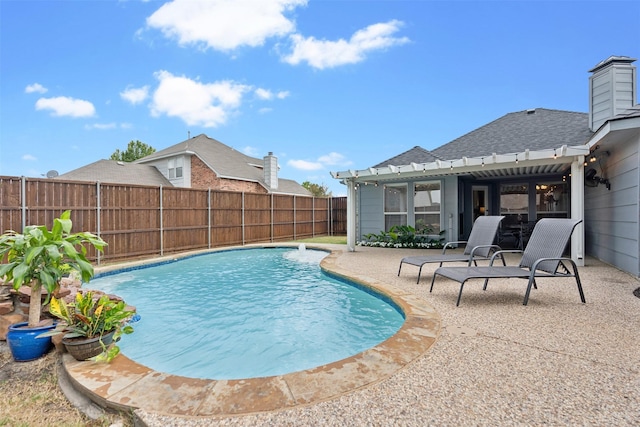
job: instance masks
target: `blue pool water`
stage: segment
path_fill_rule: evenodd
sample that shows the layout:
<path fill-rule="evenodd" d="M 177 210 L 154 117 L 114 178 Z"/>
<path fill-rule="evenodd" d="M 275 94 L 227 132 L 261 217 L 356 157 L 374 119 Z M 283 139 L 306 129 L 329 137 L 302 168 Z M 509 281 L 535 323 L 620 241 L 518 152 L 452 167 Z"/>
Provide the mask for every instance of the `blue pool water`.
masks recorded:
<path fill-rule="evenodd" d="M 319 263 L 327 252 L 286 248 L 260 248 L 225 251 L 192 257 L 155 266 L 100 276 L 91 281 L 90 287 L 119 295 L 136 308 L 141 318 L 134 324 L 135 334 L 122 337 L 120 344 L 122 352 L 135 361 L 158 371 L 195 378 L 234 379 L 279 375 L 311 368 L 349 357 L 381 343 L 396 332 L 404 321 L 403 314 L 382 296 L 375 296 L 359 287 L 331 277 L 320 270 Z"/>

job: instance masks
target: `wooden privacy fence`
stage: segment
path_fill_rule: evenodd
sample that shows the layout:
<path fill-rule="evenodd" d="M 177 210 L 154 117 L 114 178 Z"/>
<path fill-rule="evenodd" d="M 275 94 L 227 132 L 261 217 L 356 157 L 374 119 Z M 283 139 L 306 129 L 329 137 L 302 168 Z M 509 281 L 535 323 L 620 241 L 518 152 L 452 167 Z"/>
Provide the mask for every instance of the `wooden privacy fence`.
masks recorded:
<path fill-rule="evenodd" d="M 346 198 L 320 198 L 290 195 L 236 192 L 168 187 L 159 187 L 68 181 L 19 177 L 0 177 L 0 230 L 22 230 L 27 225 L 52 225 L 53 219 L 69 208 L 72 212 L 73 231 L 90 231 L 102 237 L 109 244 L 102 254 L 90 253 L 90 258 L 99 262 L 163 255 L 183 251 L 244 244 L 281 241 L 327 235 L 341 235 L 346 233 Z"/>

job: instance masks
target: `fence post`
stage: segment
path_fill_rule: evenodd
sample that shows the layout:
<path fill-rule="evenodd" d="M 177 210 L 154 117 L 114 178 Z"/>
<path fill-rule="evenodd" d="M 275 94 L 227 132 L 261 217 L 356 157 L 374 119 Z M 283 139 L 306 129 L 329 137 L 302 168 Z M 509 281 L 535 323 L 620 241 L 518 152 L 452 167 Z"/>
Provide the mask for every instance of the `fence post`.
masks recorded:
<path fill-rule="evenodd" d="M 100 181 L 96 181 L 96 233 L 98 237 L 101 237 L 101 190 Z M 101 261 L 101 251 L 97 251 L 97 264 L 100 265 Z"/>
<path fill-rule="evenodd" d="M 315 237 L 315 197 L 313 197 L 312 200 L 312 236 Z"/>
<path fill-rule="evenodd" d="M 332 219 L 333 211 L 332 207 L 333 197 L 330 197 L 327 204 L 328 208 L 328 216 L 327 214 L 328 220 L 328 232 L 330 236 L 333 236 L 333 224 Z"/>
<path fill-rule="evenodd" d="M 208 216 L 207 220 L 208 228 L 207 226 L 208 232 L 208 248 L 211 249 L 211 231 L 212 227 L 211 218 L 211 212 L 212 208 L 211 203 L 211 188 L 209 188 L 208 191 Z"/>
<path fill-rule="evenodd" d="M 159 220 L 160 244 L 160 256 L 164 255 L 163 228 L 163 187 L 161 184 L 159 187 L 159 212 L 160 216 Z"/>
<path fill-rule="evenodd" d="M 26 177 L 22 175 L 21 180 L 21 204 L 22 216 L 21 220 L 22 230 L 23 234 L 26 226 Z"/>
<path fill-rule="evenodd" d="M 274 240 L 274 195 L 275 194 L 271 193 L 270 202 L 270 241 L 273 242 Z"/>
<path fill-rule="evenodd" d="M 293 199 L 293 240 L 296 240 L 297 219 L 296 202 L 296 197 L 294 194 Z"/>
<path fill-rule="evenodd" d="M 242 204 L 241 208 L 242 216 L 241 214 L 242 228 L 242 244 L 244 247 L 245 243 L 245 193 L 246 192 L 242 191 Z"/>

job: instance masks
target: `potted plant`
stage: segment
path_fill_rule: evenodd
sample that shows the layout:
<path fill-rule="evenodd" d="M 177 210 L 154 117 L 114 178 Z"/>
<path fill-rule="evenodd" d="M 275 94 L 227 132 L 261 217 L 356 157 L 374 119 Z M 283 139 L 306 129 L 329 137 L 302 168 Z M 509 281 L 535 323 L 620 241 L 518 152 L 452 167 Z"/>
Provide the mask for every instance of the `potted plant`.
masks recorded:
<path fill-rule="evenodd" d="M 96 360 L 110 362 L 119 352 L 119 346 L 110 344 L 119 340 L 122 334 L 129 334 L 133 332 L 133 327 L 126 322 L 135 314 L 134 310 L 126 305 L 124 301 L 114 301 L 107 295 L 96 296 L 92 290 L 84 293 L 78 291 L 76 295 L 74 301 L 68 304 L 62 299 L 52 297 L 49 310 L 51 314 L 60 319 L 54 330 L 47 332 L 42 336 L 48 336 L 65 333 L 62 342 L 69 353 L 78 360 L 85 360 L 97 356 Z"/>
<path fill-rule="evenodd" d="M 65 275 L 77 273 L 83 282 L 88 282 L 93 276 L 94 272 L 92 264 L 86 258 L 88 244 L 100 251 L 107 245 L 101 238 L 89 232 L 72 233 L 71 211 L 66 210 L 59 218 L 55 218 L 51 230 L 41 225 L 26 226 L 22 234 L 11 230 L 0 235 L 0 262 L 0 278 L 12 283 L 14 289 L 18 290 L 23 286 L 30 286 L 30 299 L 28 321 L 10 326 L 7 338 L 14 359 L 21 361 L 32 360 L 42 356 L 51 346 L 51 338 L 35 338 L 42 333 L 37 330 L 42 315 L 42 290 L 46 293 L 44 304 L 48 303 L 51 294 L 58 288 L 60 279 Z"/>

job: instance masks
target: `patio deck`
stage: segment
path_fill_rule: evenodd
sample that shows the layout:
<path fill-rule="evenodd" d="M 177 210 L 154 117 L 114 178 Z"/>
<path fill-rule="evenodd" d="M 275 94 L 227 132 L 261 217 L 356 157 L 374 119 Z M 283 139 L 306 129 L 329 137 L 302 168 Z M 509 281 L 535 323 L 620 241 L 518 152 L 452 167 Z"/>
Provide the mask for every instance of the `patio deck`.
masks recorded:
<path fill-rule="evenodd" d="M 415 284 L 417 269 L 404 268 L 401 277 L 396 277 L 399 260 L 405 256 L 424 254 L 425 250 L 407 250 L 358 247 L 356 252 L 341 252 L 336 255 L 332 267 L 353 277 L 387 287 L 422 306 L 425 300 L 440 316 L 441 328 L 435 342 L 414 359 L 390 374 L 373 373 L 373 382 L 364 386 L 359 385 L 322 399 L 276 410 L 239 415 L 227 414 L 200 416 L 196 410 L 188 416 L 148 408 L 168 408 L 143 383 L 132 396 L 138 403 L 135 413 L 141 426 L 207 426 L 212 424 L 230 426 L 278 425 L 305 426 L 329 425 L 342 426 L 381 425 L 421 426 L 430 425 L 640 425 L 640 300 L 632 292 L 640 286 L 639 279 L 589 258 L 580 270 L 587 304 L 581 304 L 574 280 L 541 279 L 537 290 L 533 290 L 527 307 L 522 305 L 526 280 L 491 280 L 487 291 L 482 291 L 482 281 L 467 282 L 459 308 L 455 306 L 459 285 L 445 279 L 437 279 L 433 293 L 429 293 L 430 276 L 437 265 L 425 266 L 422 284 Z M 321 391 L 328 387 L 327 383 L 309 383 L 305 386 Z M 102 380 L 102 394 L 110 387 L 97 372 L 92 378 Z M 66 365 L 72 377 L 79 375 L 72 362 Z M 344 246 L 316 245 L 342 251 Z M 196 384 L 193 393 L 202 393 L 203 389 Z M 194 402 L 177 402 L 186 407 Z"/>

